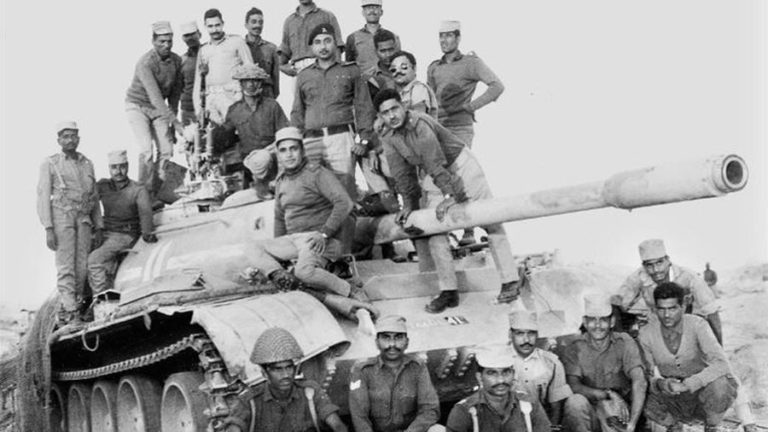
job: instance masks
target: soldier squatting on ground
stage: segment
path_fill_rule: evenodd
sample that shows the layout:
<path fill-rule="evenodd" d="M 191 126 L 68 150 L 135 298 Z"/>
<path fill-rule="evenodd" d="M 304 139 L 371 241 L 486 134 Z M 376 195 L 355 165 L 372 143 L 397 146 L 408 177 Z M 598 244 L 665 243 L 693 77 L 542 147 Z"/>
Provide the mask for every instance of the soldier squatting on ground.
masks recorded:
<path fill-rule="evenodd" d="M 96 181 L 92 162 L 78 152 L 79 130 L 74 122 L 63 122 L 55 128 L 61 152 L 45 159 L 40 170 L 37 205 L 48 247 L 56 253 L 59 324 L 81 325 L 86 278 L 94 294 L 112 288 L 112 269 L 120 253 L 137 242 L 156 243 L 151 209 L 164 163 L 173 155 L 174 132 L 186 123 L 185 140 L 193 142 L 192 132 L 208 120 L 237 135 L 239 156 L 252 174 L 252 186 L 261 200 L 274 198 L 274 238 L 255 244 L 248 254 L 254 265 L 280 289 L 304 288 L 355 299 L 357 305 L 376 313 L 362 288 L 326 270 L 327 266 L 350 252 L 349 227 L 354 227 L 355 167 L 358 162 L 372 193 L 391 193 L 392 178 L 403 201 L 395 219 L 407 232 L 410 212 L 431 207 L 441 221 L 455 204 L 492 197 L 482 169 L 471 152 L 476 111 L 499 98 L 505 86 L 476 54 L 459 52 L 461 33 L 459 21 L 444 21 L 438 29 L 443 56 L 428 66 L 427 85 L 416 79 L 417 58 L 402 49 L 399 37 L 381 26 L 382 0 L 361 0 L 365 26 L 343 39 L 335 15 L 309 0 L 300 0 L 295 12 L 286 17 L 280 48 L 262 38 L 264 13 L 255 7 L 245 12 L 246 37 L 224 34 L 222 14 L 215 8 L 204 12 L 204 23 L 211 40 L 202 45 L 196 21 L 181 25 L 181 35 L 188 49 L 182 58 L 172 52 L 173 32 L 166 20 L 152 24 L 152 49 L 140 58 L 126 96 L 126 113 L 138 145 L 138 182 L 129 179 L 126 151 L 109 153 L 109 178 Z M 700 419 L 713 432 L 731 405 L 746 405 L 721 345 L 722 331 L 713 287 L 718 277 L 707 265 L 703 280 L 691 271 L 671 263 L 662 240 L 652 239 L 639 244 L 642 266 L 625 280 L 613 297 L 591 295 L 584 300 L 583 334 L 567 346 L 561 356 L 537 347 L 539 325 L 535 311 L 517 310 L 510 314 L 507 346 L 474 347 L 478 390 L 453 406 L 444 427 L 440 425 L 440 403 L 426 363 L 408 353 L 408 325 L 402 316 L 386 315 L 375 322 L 377 356 L 355 363 L 348 382 L 350 420 L 356 431 L 602 431 L 636 431 L 647 421 L 655 430 L 680 431 L 684 422 Z M 289 331 L 274 326 L 260 334 L 249 360 L 261 367 L 265 383 L 248 389 L 233 401 L 227 424 L 235 431 L 347 430 L 336 407 L 318 383 L 296 378 L 304 352 Z M 459 304 L 459 285 L 447 236 L 442 234 L 415 240 L 421 272 L 436 271 L 440 293 L 425 307 L 429 313 L 440 313 Z M 485 226 L 501 284 L 497 302 L 508 303 L 520 297 L 520 276 L 503 226 Z M 629 312 L 641 297 L 651 311 L 639 332 L 638 341 L 616 329 L 615 308 Z M 297 78 L 290 122 L 275 98 L 281 93 L 279 71 Z M 479 81 L 489 88 L 477 98 L 472 99 Z M 757 430 L 753 422 L 744 418 L 746 432 Z M 292 273 L 283 265 L 295 259 Z"/>

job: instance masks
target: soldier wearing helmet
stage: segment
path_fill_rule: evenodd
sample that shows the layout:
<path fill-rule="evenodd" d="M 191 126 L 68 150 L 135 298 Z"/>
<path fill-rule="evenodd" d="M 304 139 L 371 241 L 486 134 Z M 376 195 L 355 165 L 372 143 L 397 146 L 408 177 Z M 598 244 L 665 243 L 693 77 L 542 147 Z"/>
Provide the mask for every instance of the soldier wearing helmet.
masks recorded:
<path fill-rule="evenodd" d="M 338 414 L 339 407 L 332 403 L 323 389 L 313 381 L 296 379 L 298 363 L 304 356 L 303 352 L 295 338 L 285 328 L 273 327 L 264 331 L 255 342 L 249 361 L 260 366 L 266 382 L 254 389 L 249 389 L 232 410 L 229 417 L 224 420 L 229 428 L 238 428 L 242 431 L 319 431 L 321 426 L 326 425 L 336 432 L 347 432 L 346 428 Z"/>

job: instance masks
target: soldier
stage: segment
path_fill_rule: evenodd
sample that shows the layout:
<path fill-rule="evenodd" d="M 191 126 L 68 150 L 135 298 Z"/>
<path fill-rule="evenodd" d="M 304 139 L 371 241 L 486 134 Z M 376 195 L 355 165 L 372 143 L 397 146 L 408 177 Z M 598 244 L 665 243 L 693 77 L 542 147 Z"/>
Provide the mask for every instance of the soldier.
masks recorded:
<path fill-rule="evenodd" d="M 717 292 L 715 286 L 718 280 L 717 273 L 710 268 L 710 264 L 706 262 L 703 277 L 708 286 L 712 289 L 713 292 Z"/>
<path fill-rule="evenodd" d="M 345 57 L 346 61 L 352 62 L 356 62 L 362 71 L 366 71 L 376 66 L 381 58 L 377 53 L 376 44 L 373 37 L 379 32 L 384 30 L 380 23 L 380 19 L 383 14 L 382 0 L 362 0 L 362 14 L 366 21 L 366 23 L 363 28 L 354 32 L 348 36 L 346 40 Z M 393 35 L 394 46 L 395 50 L 400 50 L 400 42 L 398 37 Z"/>
<path fill-rule="evenodd" d="M 448 417 L 446 427 L 448 432 L 509 432 L 516 431 L 539 432 L 550 432 L 551 425 L 546 413 L 537 399 L 514 389 L 515 372 L 513 355 L 505 345 L 483 348 L 478 348 L 476 354 L 477 371 L 476 376 L 480 389 L 474 394 L 455 404 Z"/>
<path fill-rule="evenodd" d="M 181 116 L 181 121 L 185 126 L 196 121 L 193 99 L 193 91 L 198 52 L 201 45 L 200 39 L 201 35 L 199 30 L 195 21 L 191 21 L 181 25 L 181 29 L 182 39 L 188 48 L 187 52 L 182 56 L 182 65 L 181 65 L 183 84 L 183 88 L 180 100 Z"/>
<path fill-rule="evenodd" d="M 57 288 L 60 297 L 61 307 L 58 316 L 60 325 L 71 323 L 75 325 L 80 324 L 79 307 L 83 300 L 87 258 L 93 243 L 95 247 L 101 246 L 103 223 L 101 213 L 98 203 L 93 165 L 91 161 L 76 150 L 80 141 L 77 123 L 69 121 L 60 123 L 55 127 L 62 152 L 46 158 L 41 165 L 38 186 L 37 210 L 41 222 L 45 229 L 47 247 L 54 252 L 57 269 Z"/>
<path fill-rule="evenodd" d="M 415 111 L 425 113 L 436 119 L 438 114 L 438 102 L 434 93 L 430 87 L 416 79 L 416 60 L 412 53 L 404 51 L 398 51 L 391 56 L 390 69 L 396 88 L 399 92 L 403 103 L 406 108 Z"/>
<path fill-rule="evenodd" d="M 438 431 L 444 428 L 435 424 L 439 418 L 439 400 L 425 364 L 417 359 L 405 354 L 409 342 L 405 317 L 394 315 L 388 315 L 379 319 L 376 324 L 376 344 L 381 354 L 374 358 L 357 362 L 353 367 L 350 378 L 349 405 L 353 424 L 357 432 L 409 431 L 413 432 Z"/>
<path fill-rule="evenodd" d="M 396 38 L 394 34 L 387 30 L 380 30 L 374 35 L 373 39 L 378 62 L 370 66 L 366 69 L 362 69 L 364 78 L 369 84 L 369 90 L 371 97 L 375 97 L 375 94 L 382 89 L 391 88 L 395 88 L 395 85 L 392 74 L 389 69 L 390 63 L 390 58 L 396 51 Z"/>
<path fill-rule="evenodd" d="M 274 209 L 274 238 L 255 245 L 254 266 L 270 278 L 277 286 L 289 289 L 296 288 L 296 278 L 310 286 L 362 301 L 368 300 L 363 291 L 324 269 L 328 262 L 339 257 L 342 246 L 338 236 L 342 225 L 348 217 L 353 207 L 352 201 L 335 176 L 327 169 L 310 161 L 305 157 L 300 130 L 293 127 L 287 127 L 276 132 L 276 150 L 282 170 L 277 179 Z M 279 261 L 297 259 L 294 269 L 295 277 L 284 270 Z"/>
<path fill-rule="evenodd" d="M 280 60 L 277 47 L 274 43 L 264 40 L 261 36 L 264 25 L 264 18 L 263 13 L 259 8 L 253 7 L 245 14 L 245 25 L 247 33 L 245 38 L 251 53 L 254 63 L 261 67 L 268 75 L 270 79 L 264 83 L 264 95 L 272 98 L 277 99 L 280 93 L 279 80 L 279 74 Z"/>
<path fill-rule="evenodd" d="M 380 91 L 374 100 L 374 104 L 384 125 L 383 131 L 380 135 L 391 174 L 403 199 L 403 207 L 397 215 L 396 221 L 401 225 L 406 224 L 409 213 L 421 207 L 435 209 L 437 219 L 442 221 L 450 206 L 470 200 L 484 199 L 493 197 L 481 167 L 465 144 L 435 120 L 427 115 L 405 109 L 396 90 L 389 89 Z M 429 313 L 440 313 L 448 307 L 455 307 L 459 304 L 458 283 L 449 244 L 445 235 L 436 235 L 416 241 L 420 257 L 428 253 L 432 258 L 437 269 L 440 292 L 426 307 Z M 488 233 L 490 247 L 502 284 L 497 301 L 503 303 L 514 301 L 519 297 L 519 274 L 503 226 L 499 224 L 485 227 Z"/>
<path fill-rule="evenodd" d="M 513 363 L 517 376 L 517 384 L 529 395 L 536 398 L 547 410 L 552 425 L 560 425 L 562 420 L 564 403 L 573 393 L 566 381 L 563 365 L 555 354 L 535 346 L 538 335 L 538 321 L 536 313 L 531 311 L 522 310 L 509 313 L 509 338 L 516 354 L 513 359 Z"/>
<path fill-rule="evenodd" d="M 585 310 L 582 323 L 587 332 L 567 346 L 563 359 L 567 380 L 574 394 L 566 400 L 563 424 L 565 430 L 576 432 L 602 431 L 603 432 L 635 432 L 643 408 L 647 387 L 644 368 L 639 349 L 635 341 L 625 333 L 618 333 L 611 331 L 613 323 L 611 302 L 608 297 L 599 295 L 585 297 Z"/>
<path fill-rule="evenodd" d="M 265 87 L 270 80 L 269 75 L 260 67 L 256 65 L 246 65 L 236 68 L 233 74 L 234 79 L 239 80 L 243 95 L 242 99 L 234 104 L 228 109 L 223 129 L 227 131 L 236 131 L 239 138 L 239 152 L 244 161 L 252 151 L 264 149 L 271 145 L 275 139 L 275 133 L 288 125 L 287 117 L 276 100 L 264 93 Z M 261 198 L 271 198 L 268 184 L 271 179 L 267 172 L 254 177 L 253 187 Z M 246 182 L 251 180 L 251 176 L 246 173 Z"/>
<path fill-rule="evenodd" d="M 339 408 L 331 402 L 324 390 L 314 381 L 296 379 L 298 361 L 302 359 L 304 354 L 294 337 L 285 328 L 273 327 L 264 331 L 255 342 L 249 361 L 260 366 L 266 382 L 256 389 L 246 392 L 247 401 L 240 401 L 232 416 L 225 419 L 227 426 L 243 432 L 250 431 L 270 431 L 279 432 L 302 431 L 319 431 L 322 426 L 326 426 L 336 432 L 346 432 L 347 429 L 338 415 Z"/>
<path fill-rule="evenodd" d="M 108 277 L 108 273 L 115 263 L 119 253 L 131 247 L 140 236 L 146 243 L 153 243 L 157 241 L 157 237 L 153 233 L 153 214 L 149 196 L 145 188 L 128 178 L 128 162 L 126 150 L 109 152 L 108 158 L 110 178 L 99 180 L 96 186 L 103 207 L 104 241 L 101 246 L 91 252 L 88 258 L 88 279 L 91 288 L 95 294 L 112 288 L 113 281 Z"/>
<path fill-rule="evenodd" d="M 306 155 L 310 161 L 317 162 L 324 159 L 326 164 L 339 178 L 352 198 L 356 199 L 356 189 L 354 177 L 355 159 L 353 155 L 360 158 L 367 157 L 372 150 L 369 146 L 374 118 L 368 88 L 361 75 L 360 70 L 354 63 L 338 63 L 335 28 L 328 24 L 320 24 L 313 29 L 306 40 L 316 57 L 316 61 L 301 72 L 296 79 L 296 93 L 291 114 L 291 124 L 303 130 Z M 355 143 L 355 132 L 359 133 L 361 139 L 360 143 Z"/>
<path fill-rule="evenodd" d="M 235 35 L 226 35 L 223 29 L 224 23 L 221 13 L 218 9 L 208 9 L 204 15 L 204 23 L 209 35 L 210 40 L 199 49 L 193 96 L 196 114 L 201 124 L 205 116 L 218 125 L 222 124 L 228 108 L 242 97 L 239 84 L 232 77 L 232 71 L 235 66 L 253 64 L 251 52 L 243 37 Z M 205 96 L 205 113 L 202 108 L 202 96 Z"/>
<path fill-rule="evenodd" d="M 131 84 L 126 93 L 126 113 L 137 142 L 139 153 L 139 174 L 138 181 L 148 188 L 152 200 L 157 192 L 157 175 L 164 179 L 163 169 L 165 162 L 170 160 L 173 154 L 174 129 L 181 133 L 183 126 L 176 116 L 183 85 L 181 58 L 171 51 L 173 43 L 173 34 L 170 24 L 166 21 L 159 21 L 152 25 L 153 34 L 152 39 L 153 49 L 139 58 Z M 154 149 L 155 144 L 159 155 L 158 164 L 153 163 Z"/>
<path fill-rule="evenodd" d="M 315 55 L 311 47 L 312 43 L 306 44 L 311 31 L 321 24 L 328 24 L 334 31 L 333 37 L 340 51 L 344 48 L 339 24 L 334 14 L 327 10 L 319 8 L 312 0 L 299 0 L 299 5 L 294 12 L 287 17 L 284 23 L 282 41 L 278 51 L 281 63 L 280 70 L 287 75 L 294 77 L 305 68 L 315 63 Z M 339 56 L 334 52 L 335 59 L 340 60 Z"/>
<path fill-rule="evenodd" d="M 645 409 L 646 416 L 656 424 L 666 427 L 668 431 L 681 431 L 682 423 L 696 419 L 704 421 L 707 432 L 720 430 L 718 426 L 724 415 L 736 398 L 738 386 L 725 353 L 706 321 L 698 316 L 684 313 L 686 290 L 676 282 L 662 282 L 653 291 L 654 306 L 653 310 L 658 319 L 652 320 L 640 330 L 638 338 L 648 370 L 650 387 Z"/>
<path fill-rule="evenodd" d="M 613 303 L 627 312 L 641 297 L 652 312 L 654 307 L 653 292 L 654 288 L 664 282 L 673 281 L 686 290 L 686 308 L 692 306 L 692 313 L 704 317 L 709 323 L 718 341 L 722 344 L 722 329 L 718 310 L 719 306 L 712 291 L 701 278 L 688 269 L 672 264 L 667 254 L 663 240 L 657 239 L 648 239 L 639 244 L 639 254 L 642 261 L 642 266 L 627 277 L 619 289 L 619 293 L 612 298 Z M 650 312 L 649 319 L 654 320 L 656 314 Z"/>

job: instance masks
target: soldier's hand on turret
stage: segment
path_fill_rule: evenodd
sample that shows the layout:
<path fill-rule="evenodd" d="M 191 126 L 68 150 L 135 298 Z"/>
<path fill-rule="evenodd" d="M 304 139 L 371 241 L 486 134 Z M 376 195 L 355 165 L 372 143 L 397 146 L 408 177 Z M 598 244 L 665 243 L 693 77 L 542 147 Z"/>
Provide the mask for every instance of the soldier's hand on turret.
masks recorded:
<path fill-rule="evenodd" d="M 57 243 L 57 239 L 53 228 L 51 227 L 50 227 L 45 229 L 46 235 L 46 244 L 49 249 L 56 252 L 58 244 Z"/>
<path fill-rule="evenodd" d="M 147 243 L 154 243 L 158 241 L 158 240 L 155 234 L 151 233 L 147 234 L 142 235 L 142 239 Z"/>
<path fill-rule="evenodd" d="M 91 250 L 97 249 L 98 248 L 103 244 L 104 240 L 103 232 L 101 228 L 96 228 L 93 232 L 92 245 Z"/>
<path fill-rule="evenodd" d="M 436 217 L 438 221 L 443 221 L 444 218 L 447 212 L 450 207 L 456 204 L 456 199 L 452 196 L 448 196 L 436 207 L 435 211 Z"/>

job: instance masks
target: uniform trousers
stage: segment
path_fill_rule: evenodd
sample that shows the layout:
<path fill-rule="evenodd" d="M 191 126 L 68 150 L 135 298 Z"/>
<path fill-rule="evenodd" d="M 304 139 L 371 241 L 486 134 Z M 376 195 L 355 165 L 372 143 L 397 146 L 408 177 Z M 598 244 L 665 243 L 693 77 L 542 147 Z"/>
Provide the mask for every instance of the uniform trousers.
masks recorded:
<path fill-rule="evenodd" d="M 630 412 L 626 402 L 620 400 L 621 406 L 611 401 L 603 400 L 593 404 L 583 395 L 579 394 L 574 394 L 566 399 L 565 404 L 563 422 L 564 430 L 575 432 L 589 432 L 593 431 L 612 432 L 621 432 L 607 424 L 607 419 L 613 416 L 619 416 L 622 409 Z"/>
<path fill-rule="evenodd" d="M 671 396 L 649 391 L 644 411 L 647 417 L 654 422 L 664 426 L 670 426 L 679 421 L 690 421 L 696 419 L 704 420 L 708 425 L 716 425 L 720 423 L 728 409 L 733 403 L 736 398 L 738 387 L 737 381 L 729 374 L 718 378 L 695 392 L 687 392 Z"/>
<path fill-rule="evenodd" d="M 92 251 L 88 257 L 88 278 L 90 286 L 94 294 L 99 293 L 112 288 L 113 281 L 110 277 L 109 274 L 114 268 L 118 254 L 128 249 L 134 244 L 138 237 L 138 235 L 119 232 L 109 231 L 105 231 L 104 236 L 104 241 L 100 247 Z"/>
<path fill-rule="evenodd" d="M 474 135 L 474 126 L 471 124 L 467 125 L 463 125 L 445 126 L 451 132 L 458 137 L 471 149 L 473 143 Z"/>
<path fill-rule="evenodd" d="M 312 234 L 305 232 L 285 235 L 274 239 L 265 240 L 264 242 L 254 246 L 256 250 L 253 256 L 255 267 L 267 275 L 283 268 L 278 260 L 297 260 L 294 269 L 294 273 L 297 278 L 308 285 L 347 297 L 351 289 L 349 283 L 329 272 L 324 269 L 328 262 L 328 258 L 337 258 L 342 247 L 340 242 L 335 239 L 326 239 L 326 250 L 324 255 L 318 255 L 311 250 L 309 240 Z"/>
<path fill-rule="evenodd" d="M 173 154 L 173 133 L 168 120 L 157 114 L 155 109 L 143 107 L 133 103 L 126 103 L 126 110 L 127 118 L 135 137 L 139 155 L 138 182 L 144 184 L 152 194 L 155 174 L 155 166 L 162 168 L 166 160 L 170 160 Z M 157 165 L 153 163 L 156 145 L 159 159 Z M 160 178 L 165 177 L 160 171 Z"/>
<path fill-rule="evenodd" d="M 60 297 L 63 311 L 69 313 L 76 312 L 84 296 L 84 289 L 86 277 L 88 253 L 91 247 L 92 223 L 89 215 L 85 215 L 75 210 L 67 210 L 52 206 L 53 227 L 57 242 L 57 248 L 55 252 L 55 259 L 57 270 L 57 287 Z"/>

